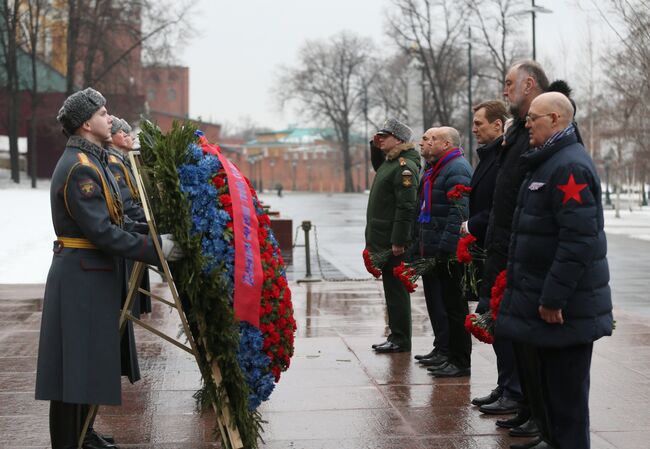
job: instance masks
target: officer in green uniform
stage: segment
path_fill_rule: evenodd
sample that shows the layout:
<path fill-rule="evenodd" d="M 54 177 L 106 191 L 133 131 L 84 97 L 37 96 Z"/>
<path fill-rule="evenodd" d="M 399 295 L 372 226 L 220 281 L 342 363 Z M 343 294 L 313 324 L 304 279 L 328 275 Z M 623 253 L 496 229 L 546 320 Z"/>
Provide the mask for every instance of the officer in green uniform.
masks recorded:
<path fill-rule="evenodd" d="M 119 189 L 107 166 L 107 154 L 102 145 L 110 136 L 111 119 L 106 110 L 104 97 L 94 89 L 88 88 L 72 95 L 66 99 L 57 117 L 69 139 L 52 176 L 50 194 L 53 225 L 58 239 L 54 243 L 52 262 L 45 287 L 36 376 L 36 400 L 50 400 L 50 430 L 52 449 L 75 449 L 90 404 L 117 405 L 121 402 L 119 315 L 121 288 L 125 275 L 121 258 L 128 258 L 152 264 L 159 262 L 150 236 L 130 231 L 132 223 L 124 217 Z M 161 241 L 164 257 L 171 261 L 182 257 L 182 252 L 170 235 L 162 235 Z M 83 444 L 83 449 L 116 448 L 94 431 L 89 431 Z"/>
<path fill-rule="evenodd" d="M 401 263 L 408 245 L 411 241 L 413 222 L 416 216 L 418 186 L 421 163 L 420 156 L 411 140 L 413 132 L 409 127 L 395 119 L 389 119 L 375 135 L 370 143 L 372 163 L 376 173 L 369 197 L 367 211 L 367 223 L 365 233 L 366 247 L 370 253 L 391 251 L 392 255 L 382 269 L 382 277 L 388 315 L 390 334 L 385 342 L 373 345 L 373 349 L 379 353 L 405 352 L 411 350 L 411 314 L 410 295 L 404 286 L 393 274 L 393 268 Z"/>

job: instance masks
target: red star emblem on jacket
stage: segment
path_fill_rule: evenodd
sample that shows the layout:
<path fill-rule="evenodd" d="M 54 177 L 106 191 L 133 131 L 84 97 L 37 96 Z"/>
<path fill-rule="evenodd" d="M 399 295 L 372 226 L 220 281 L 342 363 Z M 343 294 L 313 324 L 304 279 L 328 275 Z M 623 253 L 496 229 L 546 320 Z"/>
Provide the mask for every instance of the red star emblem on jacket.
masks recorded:
<path fill-rule="evenodd" d="M 569 179 L 567 183 L 563 185 L 559 185 L 556 187 L 564 193 L 562 204 L 565 205 L 568 201 L 572 199 L 582 205 L 582 200 L 580 192 L 587 187 L 587 184 L 577 184 L 575 181 L 574 176 L 571 172 Z"/>

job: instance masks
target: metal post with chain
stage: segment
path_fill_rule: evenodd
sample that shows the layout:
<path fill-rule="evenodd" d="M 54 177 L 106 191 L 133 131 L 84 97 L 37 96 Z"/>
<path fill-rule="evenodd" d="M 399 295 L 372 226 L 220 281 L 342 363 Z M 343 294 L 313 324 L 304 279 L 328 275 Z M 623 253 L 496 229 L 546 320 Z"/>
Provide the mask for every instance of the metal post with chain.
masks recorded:
<path fill-rule="evenodd" d="M 361 278 L 353 278 L 349 277 L 337 278 L 333 278 L 325 276 L 322 266 L 321 258 L 319 252 L 319 242 L 317 230 L 317 226 L 312 224 L 312 228 L 314 231 L 314 236 L 316 253 L 316 257 L 320 274 L 323 280 L 329 282 L 365 282 L 377 280 L 377 279 L 373 277 Z"/>

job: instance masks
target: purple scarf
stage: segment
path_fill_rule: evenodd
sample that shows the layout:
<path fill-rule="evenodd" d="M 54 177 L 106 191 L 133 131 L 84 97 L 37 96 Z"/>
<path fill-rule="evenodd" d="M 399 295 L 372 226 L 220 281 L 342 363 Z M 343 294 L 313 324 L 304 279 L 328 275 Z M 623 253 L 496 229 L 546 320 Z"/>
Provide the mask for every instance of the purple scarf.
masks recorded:
<path fill-rule="evenodd" d="M 418 219 L 418 223 L 429 223 L 431 219 L 431 198 L 433 185 L 436 179 L 442 170 L 448 163 L 457 158 L 463 156 L 463 149 L 456 147 L 449 150 L 442 155 L 435 165 L 425 171 L 424 175 L 423 192 L 423 199 L 420 213 Z"/>

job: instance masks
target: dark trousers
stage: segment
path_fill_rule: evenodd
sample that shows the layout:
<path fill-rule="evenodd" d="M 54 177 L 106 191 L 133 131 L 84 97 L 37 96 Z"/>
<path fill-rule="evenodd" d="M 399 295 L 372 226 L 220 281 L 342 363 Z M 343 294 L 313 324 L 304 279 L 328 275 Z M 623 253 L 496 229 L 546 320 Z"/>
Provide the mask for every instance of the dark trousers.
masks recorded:
<path fill-rule="evenodd" d="M 590 382 L 590 371 L 593 343 L 561 348 L 542 348 L 529 345 L 521 345 L 517 352 L 517 357 L 521 354 L 523 361 L 522 365 L 526 379 L 522 380 L 532 415 L 538 425 L 542 438 L 557 449 L 590 449 L 589 420 L 589 409 L 588 405 Z"/>
<path fill-rule="evenodd" d="M 59 401 L 51 401 L 49 419 L 52 449 L 73 449 L 78 447 L 78 440 L 82 430 L 89 410 L 89 406 L 84 404 L 76 404 L 66 403 Z"/>
<path fill-rule="evenodd" d="M 523 400 L 523 396 L 518 373 L 512 341 L 498 336 L 493 343 L 493 347 L 496 357 L 498 375 L 497 384 L 499 389 L 504 397 L 520 402 Z"/>
<path fill-rule="evenodd" d="M 399 265 L 403 258 L 401 257 L 391 257 L 382 271 L 382 280 L 384 289 L 388 318 L 388 323 L 390 330 L 390 341 L 402 347 L 409 349 L 411 348 L 412 325 L 411 320 L 411 309 L 410 296 L 404 285 L 393 275 L 393 268 Z"/>
<path fill-rule="evenodd" d="M 449 361 L 460 368 L 468 368 L 471 363 L 471 335 L 464 330 L 464 321 L 469 312 L 468 304 L 463 295 L 461 285 L 462 269 L 458 263 L 447 264 L 446 262 L 440 262 L 429 276 L 436 278 L 439 288 L 430 289 L 429 294 L 433 294 L 434 298 L 427 298 L 427 290 L 425 290 L 425 296 L 430 317 L 433 326 L 432 310 L 428 307 L 430 302 L 442 301 L 447 318 L 448 336 L 448 351 Z"/>
<path fill-rule="evenodd" d="M 449 326 L 448 319 L 443 300 L 444 294 L 442 285 L 438 276 L 431 274 L 422 275 L 422 283 L 425 295 L 426 306 L 430 321 L 432 325 L 434 335 L 433 348 L 443 354 L 448 354 L 449 350 Z"/>

